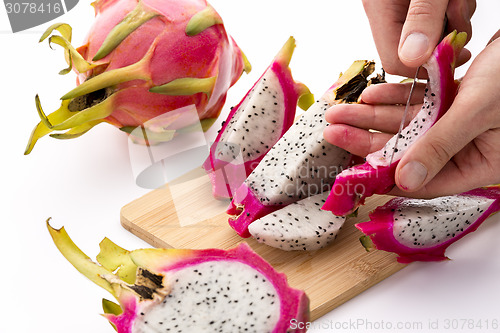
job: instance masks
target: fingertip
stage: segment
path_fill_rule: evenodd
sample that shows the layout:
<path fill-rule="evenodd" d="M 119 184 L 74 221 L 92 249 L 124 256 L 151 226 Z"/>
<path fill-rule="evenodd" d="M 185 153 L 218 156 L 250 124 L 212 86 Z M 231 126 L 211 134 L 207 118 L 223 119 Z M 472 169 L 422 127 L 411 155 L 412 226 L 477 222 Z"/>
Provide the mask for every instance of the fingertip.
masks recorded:
<path fill-rule="evenodd" d="M 334 105 L 327 109 L 325 113 L 325 120 L 329 123 L 333 123 L 335 122 L 336 114 L 336 105 Z"/>
<path fill-rule="evenodd" d="M 378 95 L 377 91 L 379 86 L 384 85 L 382 84 L 377 84 L 375 85 L 371 85 L 364 89 L 360 97 L 360 99 L 362 103 L 371 104 L 375 104 L 376 100 L 378 99 L 374 98 L 378 96 Z"/>

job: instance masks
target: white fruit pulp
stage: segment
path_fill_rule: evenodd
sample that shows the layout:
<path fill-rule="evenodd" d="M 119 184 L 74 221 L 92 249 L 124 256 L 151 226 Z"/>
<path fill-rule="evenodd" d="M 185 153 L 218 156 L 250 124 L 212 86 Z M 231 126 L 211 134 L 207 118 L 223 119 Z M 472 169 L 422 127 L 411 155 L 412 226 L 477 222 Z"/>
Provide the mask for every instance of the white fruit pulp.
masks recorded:
<path fill-rule="evenodd" d="M 459 235 L 472 225 L 495 200 L 482 197 L 468 196 L 448 196 L 429 200 L 419 199 L 409 199 L 404 201 L 401 206 L 394 213 L 394 220 L 393 233 L 395 238 L 402 244 L 411 248 L 426 248 L 435 246 Z"/>
<path fill-rule="evenodd" d="M 220 141 L 216 149 L 215 157 L 223 161 L 238 164 L 257 158 L 263 154 L 280 138 L 284 121 L 284 95 L 277 76 L 272 70 L 268 70 L 248 95 L 230 120 L 221 136 Z"/>

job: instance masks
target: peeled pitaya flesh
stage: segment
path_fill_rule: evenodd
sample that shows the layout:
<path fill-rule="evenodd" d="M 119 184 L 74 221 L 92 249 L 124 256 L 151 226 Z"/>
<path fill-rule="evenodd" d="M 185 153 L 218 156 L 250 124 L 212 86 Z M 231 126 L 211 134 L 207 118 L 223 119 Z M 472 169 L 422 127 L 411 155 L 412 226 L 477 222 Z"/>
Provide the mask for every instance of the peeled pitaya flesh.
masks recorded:
<path fill-rule="evenodd" d="M 278 141 L 293 123 L 297 104 L 305 110 L 314 102 L 314 98 L 307 87 L 303 84 L 294 81 L 289 65 L 295 46 L 295 39 L 290 37 L 264 73 L 248 92 L 238 105 L 233 108 L 229 114 L 211 148 L 209 156 L 203 165 L 209 176 L 212 184 L 214 196 L 220 198 L 231 198 L 234 192 L 243 182 L 273 145 Z"/>
<path fill-rule="evenodd" d="M 289 204 L 322 192 L 329 190 L 337 174 L 351 163 L 352 155 L 346 151 L 325 141 L 323 137 L 323 131 L 328 125 L 324 118 L 325 111 L 334 104 L 356 102 L 363 89 L 368 85 L 367 77 L 374 71 L 374 63 L 367 61 L 356 61 L 351 66 L 323 96 L 318 100 L 296 121 L 279 141 L 274 145 L 244 182 L 237 190 L 227 211 L 230 216 L 229 223 L 234 230 L 242 237 L 251 237 L 247 227 L 254 221 Z"/>
<path fill-rule="evenodd" d="M 368 249 L 374 248 L 398 254 L 398 261 L 402 263 L 409 263 L 415 261 L 438 261 L 447 259 L 445 252 L 446 248 L 467 234 L 476 230 L 487 217 L 500 210 L 500 186 L 477 189 L 457 195 L 441 197 L 430 199 L 394 198 L 370 214 L 370 221 L 356 224 L 357 228 L 367 235 L 361 238 L 362 244 Z"/>
<path fill-rule="evenodd" d="M 319 249 L 328 245 L 336 238 L 338 233 L 345 221 L 345 217 L 336 216 L 327 211 L 322 210 L 321 207 L 325 202 L 329 192 L 327 191 L 301 200 L 288 205 L 253 222 L 248 228 L 251 235 L 259 242 L 287 251 L 297 250 L 310 251 Z"/>
<path fill-rule="evenodd" d="M 80 272 L 88 278 L 111 293 L 117 300 L 119 304 L 103 299 L 104 315 L 120 333 L 187 332 L 272 332 L 276 333 L 293 332 L 305 332 L 305 330 L 290 328 L 293 319 L 303 322 L 309 321 L 309 301 L 304 292 L 288 286 L 285 275 L 276 271 L 244 242 L 231 250 L 210 249 L 200 250 L 158 249 L 143 249 L 128 251 L 116 245 L 106 238 L 100 244 L 101 250 L 97 257 L 98 263 L 91 261 L 73 242 L 63 228 L 56 230 L 47 223 L 51 235 L 56 245 L 65 258 Z"/>
<path fill-rule="evenodd" d="M 366 163 L 345 170 L 337 176 L 331 192 L 323 208 L 332 212 L 336 215 L 347 215 L 353 212 L 358 207 L 363 204 L 366 198 L 374 194 L 384 194 L 390 191 L 395 185 L 395 171 L 398 164 L 404 154 L 412 144 L 426 132 L 450 107 L 455 97 L 458 86 L 454 79 L 454 71 L 456 58 L 465 44 L 466 34 L 455 31 L 444 38 L 434 51 L 427 63 L 422 66 L 426 69 L 429 77 L 422 108 L 413 120 L 402 131 L 395 147 L 397 135 L 391 138 L 382 149 L 366 156 Z M 391 157 L 394 149 L 394 155 L 391 164 Z"/>
<path fill-rule="evenodd" d="M 135 140 L 148 143 L 168 141 L 175 135 L 175 131 L 201 121 L 201 127 L 205 130 L 216 120 L 225 101 L 227 91 L 239 78 L 244 70 L 249 71 L 250 66 L 242 52 L 231 37 L 226 33 L 221 17 L 205 0 L 166 0 L 162 1 L 146 0 L 97 0 L 94 4 L 96 18 L 83 45 L 76 49 L 71 44 L 72 28 L 67 24 L 54 24 L 47 29 L 40 41 L 49 38 L 49 44 L 57 44 L 65 48 L 65 57 L 69 67 L 59 73 L 64 75 L 73 69 L 77 74 L 77 87 L 63 96 L 61 108 L 46 116 L 36 95 L 36 105 L 41 121 L 32 132 L 25 154 L 30 153 L 38 139 L 55 131 L 51 136 L 60 139 L 76 138 L 100 123 L 107 122 L 128 133 L 140 126 L 145 137 Z M 173 112 L 187 106 L 196 107 L 199 119 L 193 119 Z M 57 30 L 60 34 L 53 34 Z"/>

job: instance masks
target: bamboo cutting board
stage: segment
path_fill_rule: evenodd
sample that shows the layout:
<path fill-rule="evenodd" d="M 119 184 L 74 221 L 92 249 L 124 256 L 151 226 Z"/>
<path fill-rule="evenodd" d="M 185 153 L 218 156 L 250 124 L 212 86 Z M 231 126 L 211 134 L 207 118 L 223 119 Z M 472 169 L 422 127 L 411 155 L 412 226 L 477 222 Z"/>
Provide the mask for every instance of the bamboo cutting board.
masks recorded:
<path fill-rule="evenodd" d="M 171 183 L 167 186 L 154 190 L 124 206 L 121 211 L 121 222 L 124 228 L 156 247 L 190 248 L 194 249 L 211 248 L 229 249 L 243 241 L 247 242 L 251 247 L 278 270 L 286 274 L 292 287 L 304 290 L 310 299 L 311 319 L 315 320 L 341 304 L 401 269 L 404 265 L 397 263 L 395 255 L 381 251 L 366 252 L 359 242 L 359 237 L 363 234 L 353 226 L 358 222 L 367 221 L 368 212 L 390 199 L 385 196 L 377 196 L 368 199 L 366 205 L 360 208 L 358 216 L 347 220 L 337 238 L 331 245 L 319 250 L 308 252 L 287 252 L 261 244 L 252 239 L 242 239 L 229 227 L 225 211 L 230 201 L 219 201 L 212 198 L 210 182 L 200 167 Z"/>

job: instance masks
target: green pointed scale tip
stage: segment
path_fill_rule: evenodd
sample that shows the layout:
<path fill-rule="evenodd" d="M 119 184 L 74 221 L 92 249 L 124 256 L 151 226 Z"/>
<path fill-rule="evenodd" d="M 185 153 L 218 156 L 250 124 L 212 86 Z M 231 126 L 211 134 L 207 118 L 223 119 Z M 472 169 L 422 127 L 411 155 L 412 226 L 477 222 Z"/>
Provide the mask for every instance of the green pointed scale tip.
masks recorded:
<path fill-rule="evenodd" d="M 99 245 L 100 251 L 96 258 L 97 262 L 105 268 L 114 272 L 118 275 L 120 279 L 129 284 L 135 283 L 137 267 L 130 258 L 130 251 L 127 250 L 117 245 L 107 238 L 104 238 Z"/>
<path fill-rule="evenodd" d="M 148 9 L 143 6 L 141 1 L 139 1 L 138 5 L 119 23 L 109 32 L 103 43 L 95 55 L 92 60 L 97 61 L 103 58 L 113 51 L 124 39 L 142 25 L 159 14 Z"/>
<path fill-rule="evenodd" d="M 32 151 L 37 141 L 44 136 L 52 132 L 53 130 L 45 125 L 41 120 L 33 130 L 31 134 L 26 148 L 24 154 L 27 155 Z M 61 122 L 71 117 L 74 113 L 69 111 L 68 108 L 70 101 L 63 101 L 60 108 L 54 112 L 50 114 L 47 118 L 50 120 L 49 123 L 55 122 L 53 123 Z M 35 97 L 35 102 L 37 106 L 41 110 L 38 109 L 39 115 L 44 115 L 38 96 Z"/>
<path fill-rule="evenodd" d="M 82 274 L 96 284 L 108 291 L 113 295 L 116 295 L 116 289 L 103 277 L 114 274 L 110 271 L 92 261 L 86 254 L 81 251 L 71 239 L 63 227 L 60 229 L 55 229 L 49 224 L 50 217 L 46 222 L 49 232 L 56 246 L 64 257 Z"/>
<path fill-rule="evenodd" d="M 119 315 L 124 312 L 120 305 L 117 304 L 111 301 L 104 298 L 102 300 L 102 304 L 103 310 L 105 314 L 110 314 L 118 316 Z"/>
<path fill-rule="evenodd" d="M 324 98 L 332 101 L 336 100 L 338 103 L 353 102 L 359 99 L 359 95 L 362 90 L 359 89 L 361 85 L 365 82 L 364 86 L 366 87 L 368 76 L 372 74 L 375 69 L 375 63 L 372 61 L 363 60 L 353 61 L 351 66 L 343 73 L 341 73 L 339 78 L 330 88 L 324 96 Z"/>
<path fill-rule="evenodd" d="M 149 91 L 153 93 L 160 93 L 160 94 L 176 96 L 180 95 L 184 96 L 188 95 L 192 95 L 198 93 L 205 93 L 209 98 L 215 85 L 217 77 L 215 75 L 214 77 L 204 78 L 182 78 L 176 79 L 165 84 L 158 86 L 152 87 Z"/>
<path fill-rule="evenodd" d="M 298 101 L 298 106 L 305 111 L 315 102 L 314 96 L 306 85 L 302 83 L 298 83 L 297 86 L 299 88 L 297 88 L 299 96 Z"/>
<path fill-rule="evenodd" d="M 114 316 L 118 316 L 123 313 L 123 309 L 117 304 L 113 302 L 103 298 L 102 301 L 102 305 L 104 313 L 104 317 L 108 319 L 110 319 L 107 317 L 111 315 Z M 117 333 L 118 330 L 116 326 L 113 322 L 109 321 L 110 324 L 114 329 Z"/>
<path fill-rule="evenodd" d="M 146 267 L 150 270 L 154 272 L 159 272 L 167 266 L 176 262 L 184 260 L 193 256 L 196 252 L 196 250 L 184 249 L 176 249 L 154 248 L 149 248 L 145 249 L 140 249 L 131 251 L 130 256 L 132 260 L 137 266 L 142 267 Z"/>
<path fill-rule="evenodd" d="M 50 36 L 49 41 L 49 46 L 52 47 L 52 43 L 59 45 L 64 48 L 65 52 L 65 59 L 68 65 L 69 66 L 58 73 L 62 75 L 69 73 L 74 67 L 79 73 L 83 73 L 97 66 L 97 64 L 92 64 L 86 61 L 78 51 L 71 45 L 72 33 L 72 29 L 70 25 L 63 23 L 57 23 L 50 26 L 42 35 L 39 41 L 40 43 Z M 54 30 L 58 31 L 61 35 L 51 35 Z"/>
<path fill-rule="evenodd" d="M 211 5 L 206 5 L 208 6 L 201 11 L 192 16 L 187 25 L 185 31 L 188 36 L 194 36 L 200 33 L 210 27 L 219 24 L 223 24 L 223 20 Z"/>
<path fill-rule="evenodd" d="M 375 247 L 370 237 L 365 235 L 363 237 L 362 235 L 359 239 L 362 245 L 365 249 L 368 253 L 369 252 L 375 249 Z"/>
<path fill-rule="evenodd" d="M 341 86 L 349 81 L 353 78 L 361 73 L 366 77 L 371 74 L 374 70 L 374 62 L 365 60 L 358 60 L 353 62 L 353 63 L 348 69 L 348 70 L 341 74 L 337 82 L 340 83 L 336 86 Z"/>
<path fill-rule="evenodd" d="M 252 68 L 252 66 L 244 52 L 240 50 L 243 61 L 244 66 L 243 71 L 248 74 L 251 72 Z"/>
<path fill-rule="evenodd" d="M 406 78 L 402 80 L 398 83 L 403 83 L 401 84 L 408 83 L 413 83 L 414 79 L 415 78 Z"/>
<path fill-rule="evenodd" d="M 350 214 L 347 215 L 346 218 L 354 218 L 358 217 L 359 212 L 359 208 L 358 207 L 355 211 Z"/>
<path fill-rule="evenodd" d="M 44 124 L 47 128 L 52 129 L 52 127 L 53 127 L 48 118 L 45 114 L 42 108 L 41 104 L 38 93 L 35 97 L 35 103 L 36 107 L 39 117 L 41 120 L 42 124 Z"/>
<path fill-rule="evenodd" d="M 293 36 L 290 36 L 286 42 L 280 50 L 275 58 L 275 60 L 283 65 L 283 66 L 288 67 L 290 63 L 294 51 L 296 46 L 295 39 Z"/>
<path fill-rule="evenodd" d="M 100 74 L 92 77 L 82 83 L 61 97 L 61 100 L 66 100 L 75 98 L 81 96 L 103 89 L 113 87 L 121 83 L 122 83 L 134 80 L 142 80 L 146 81 L 150 80 L 150 75 L 146 68 L 146 64 L 153 52 L 149 52 L 139 61 L 131 65 L 103 72 Z"/>
<path fill-rule="evenodd" d="M 207 119 L 203 119 L 200 121 L 201 127 L 203 132 L 205 132 L 209 129 L 210 129 L 213 124 L 215 123 L 218 118 L 205 118 Z"/>
<path fill-rule="evenodd" d="M 90 78 L 61 97 L 62 100 L 66 100 L 71 99 L 88 94 L 101 89 L 110 88 L 122 83 L 134 80 L 140 80 L 147 81 L 151 80 L 151 75 L 148 68 L 151 59 L 154 53 L 156 47 L 156 43 L 153 43 L 149 48 L 145 55 L 137 62 L 127 66 L 106 71 Z"/>
<path fill-rule="evenodd" d="M 456 48 L 454 49 L 460 50 L 464 47 L 467 39 L 467 34 L 466 32 L 462 32 L 458 33 L 457 32 L 455 29 L 450 35 L 454 34 L 452 37 L 452 45 Z"/>
<path fill-rule="evenodd" d="M 74 127 L 67 131 L 63 133 L 57 133 L 49 134 L 50 137 L 61 140 L 64 140 L 77 138 L 88 132 L 90 130 L 97 125 L 105 121 L 101 119 L 94 121 L 90 121 L 79 126 Z"/>
<path fill-rule="evenodd" d="M 69 105 L 69 100 L 63 100 L 60 108 L 52 113 L 47 117 L 44 112 L 37 96 L 36 99 L 37 110 L 41 119 L 41 121 L 46 127 L 52 131 L 55 130 L 66 130 L 81 126 L 89 122 L 94 122 L 99 120 L 103 120 L 110 115 L 113 111 L 114 100 L 116 99 L 118 94 L 112 94 L 111 96 L 96 104 L 78 111 L 79 112 L 73 112 L 68 109 Z"/>

